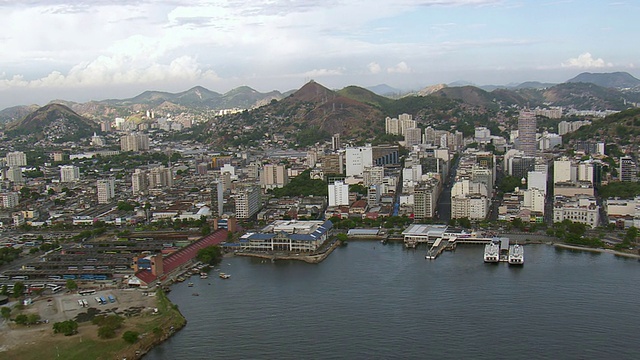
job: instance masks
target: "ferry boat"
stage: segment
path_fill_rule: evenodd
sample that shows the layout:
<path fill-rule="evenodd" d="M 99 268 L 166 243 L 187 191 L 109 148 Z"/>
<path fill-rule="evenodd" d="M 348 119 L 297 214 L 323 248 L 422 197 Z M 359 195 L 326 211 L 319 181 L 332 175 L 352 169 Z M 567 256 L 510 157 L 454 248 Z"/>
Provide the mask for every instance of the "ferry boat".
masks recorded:
<path fill-rule="evenodd" d="M 232 276 L 231 275 L 221 272 L 220 274 L 219 272 L 219 277 L 223 279 L 228 279 Z"/>
<path fill-rule="evenodd" d="M 496 263 L 500 261 L 499 255 L 500 251 L 500 247 L 498 243 L 492 241 L 492 242 L 485 245 L 484 254 L 484 262 L 489 263 Z"/>
<path fill-rule="evenodd" d="M 509 249 L 508 261 L 509 265 L 523 265 L 524 261 L 524 249 L 522 245 L 516 244 L 515 245 L 511 245 Z"/>

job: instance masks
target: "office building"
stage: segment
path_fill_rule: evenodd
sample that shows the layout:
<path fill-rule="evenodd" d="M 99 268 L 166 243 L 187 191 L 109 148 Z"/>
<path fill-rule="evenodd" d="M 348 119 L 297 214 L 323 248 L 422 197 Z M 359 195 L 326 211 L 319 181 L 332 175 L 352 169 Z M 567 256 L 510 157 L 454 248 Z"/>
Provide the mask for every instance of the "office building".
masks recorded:
<path fill-rule="evenodd" d="M 213 218 L 219 218 L 223 213 L 223 206 L 224 200 L 223 202 L 224 196 L 223 198 L 224 193 L 223 184 L 218 181 L 214 181 L 212 185 L 211 192 L 211 210 Z"/>
<path fill-rule="evenodd" d="M 636 170 L 636 165 L 634 159 L 628 156 L 620 157 L 619 164 L 619 175 L 620 181 L 637 181 Z"/>
<path fill-rule="evenodd" d="M 529 111 L 521 111 L 518 120 L 518 128 L 519 150 L 523 151 L 525 156 L 535 157 L 536 153 L 536 117 L 534 113 Z"/>

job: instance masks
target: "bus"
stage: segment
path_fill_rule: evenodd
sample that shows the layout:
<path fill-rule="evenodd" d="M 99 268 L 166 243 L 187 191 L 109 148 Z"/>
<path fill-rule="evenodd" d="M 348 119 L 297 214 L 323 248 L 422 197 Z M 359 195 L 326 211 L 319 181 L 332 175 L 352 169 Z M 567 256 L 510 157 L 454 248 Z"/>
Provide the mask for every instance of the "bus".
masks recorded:
<path fill-rule="evenodd" d="M 12 275 L 11 280 L 28 280 L 29 278 L 28 276 L 24 275 L 20 275 L 16 276 L 13 276 Z"/>
<path fill-rule="evenodd" d="M 102 304 L 102 302 L 100 298 L 99 297 L 95 297 L 94 299 L 98 304 Z"/>
<path fill-rule="evenodd" d="M 107 300 L 103 297 L 101 295 L 100 299 L 100 303 L 104 305 L 105 304 L 107 304 Z"/>
<path fill-rule="evenodd" d="M 59 286 L 57 286 L 50 288 L 52 293 L 56 293 L 60 291 L 64 287 L 57 285 Z"/>
<path fill-rule="evenodd" d="M 88 289 L 86 290 L 79 290 L 78 293 L 79 295 L 84 296 L 92 295 L 96 293 L 96 290 L 94 289 Z"/>
<path fill-rule="evenodd" d="M 114 296 L 110 294 L 109 293 L 108 298 L 109 302 L 114 303 L 115 303 L 116 300 Z"/>

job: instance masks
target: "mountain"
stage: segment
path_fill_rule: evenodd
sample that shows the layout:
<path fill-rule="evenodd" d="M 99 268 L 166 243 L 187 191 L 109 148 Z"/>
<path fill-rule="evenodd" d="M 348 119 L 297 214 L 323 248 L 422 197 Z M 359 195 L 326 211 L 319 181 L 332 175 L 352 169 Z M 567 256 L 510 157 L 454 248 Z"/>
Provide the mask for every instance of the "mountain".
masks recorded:
<path fill-rule="evenodd" d="M 447 87 L 447 85 L 445 84 L 437 84 L 435 85 L 428 86 L 424 88 L 423 88 L 416 93 L 415 95 L 421 96 L 425 96 L 430 95 L 438 91 Z"/>
<path fill-rule="evenodd" d="M 452 87 L 456 87 L 473 86 L 477 86 L 473 83 L 465 80 L 458 80 L 447 84 L 447 86 Z"/>
<path fill-rule="evenodd" d="M 403 92 L 400 89 L 394 88 L 386 84 L 380 84 L 375 86 L 367 87 L 366 89 L 378 95 L 387 96 L 391 96 L 399 94 Z"/>
<path fill-rule="evenodd" d="M 24 118 L 8 125 L 6 133 L 9 138 L 24 135 L 34 136 L 39 140 L 45 140 L 59 143 L 69 141 L 76 141 L 91 136 L 94 131 L 98 131 L 99 127 L 96 123 L 81 116 L 65 105 L 53 103 L 37 109 L 24 117 Z"/>
<path fill-rule="evenodd" d="M 557 85 L 553 83 L 544 83 L 536 81 L 528 81 L 519 84 L 512 88 L 517 89 L 543 89 L 551 87 Z"/>
<path fill-rule="evenodd" d="M 570 107 L 582 110 L 623 110 L 629 108 L 625 103 L 625 95 L 616 89 L 602 87 L 591 83 L 577 82 L 573 83 L 563 83 L 541 91 L 545 103 L 552 106 L 557 106 Z"/>
<path fill-rule="evenodd" d="M 640 80 L 626 72 L 600 73 L 594 73 L 584 72 L 571 79 L 565 81 L 568 83 L 591 83 L 603 87 L 621 89 L 640 87 Z"/>
<path fill-rule="evenodd" d="M 608 116 L 603 119 L 599 119 L 593 120 L 591 125 L 581 127 L 574 132 L 562 135 L 569 140 L 593 140 L 604 141 L 608 144 L 611 143 L 616 144 L 625 143 L 637 143 L 640 139 L 640 109 L 636 109 L 627 110 Z"/>
<path fill-rule="evenodd" d="M 22 106 L 17 106 L 6 108 L 0 111 L 0 124 L 5 123 L 10 123 L 18 120 L 23 118 L 40 107 L 37 105 L 24 105 Z"/>
<path fill-rule="evenodd" d="M 394 101 L 389 98 L 379 95 L 373 91 L 363 88 L 356 86 L 348 86 L 338 91 L 337 90 L 337 94 L 363 103 L 372 105 L 380 109 L 383 109 Z"/>

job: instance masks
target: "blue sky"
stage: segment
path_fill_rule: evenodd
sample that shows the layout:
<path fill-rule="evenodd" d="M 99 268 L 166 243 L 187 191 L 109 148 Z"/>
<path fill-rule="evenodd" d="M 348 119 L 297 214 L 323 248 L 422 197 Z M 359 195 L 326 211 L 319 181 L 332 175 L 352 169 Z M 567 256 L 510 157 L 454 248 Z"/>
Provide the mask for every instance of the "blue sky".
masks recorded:
<path fill-rule="evenodd" d="M 180 91 L 199 85 L 223 93 L 243 84 L 262 91 L 295 89 L 312 78 L 330 88 L 340 88 L 348 85 L 371 86 L 382 83 L 401 89 L 416 89 L 435 84 L 464 80 L 479 84 L 503 84 L 529 81 L 562 82 L 584 71 L 597 72 L 626 71 L 639 78 L 640 52 L 635 44 L 640 33 L 640 24 L 635 17 L 640 11 L 640 3 L 636 1 L 423 0 L 367 1 L 313 0 L 228 0 L 222 1 L 141 0 L 134 3 L 123 0 L 52 0 L 0 1 L 0 15 L 4 24 L 0 36 L 0 108 L 20 104 L 45 103 L 53 99 L 81 101 L 132 97 L 145 90 Z"/>

